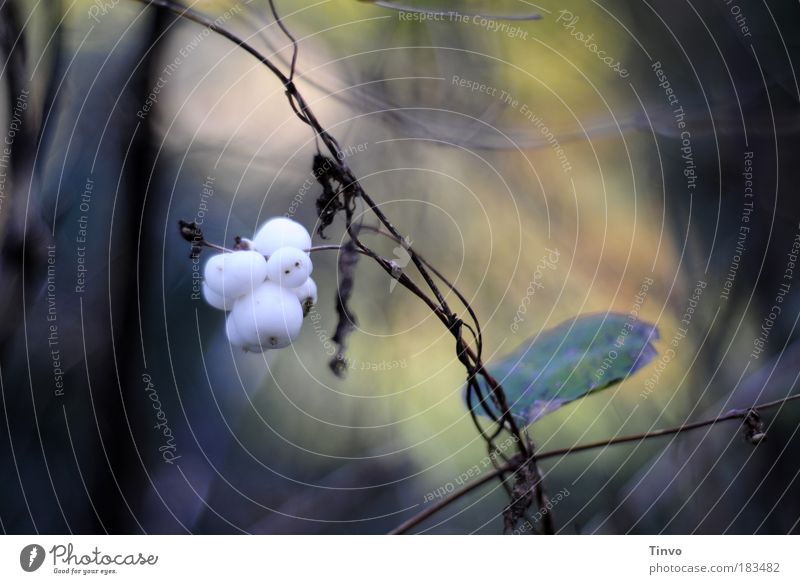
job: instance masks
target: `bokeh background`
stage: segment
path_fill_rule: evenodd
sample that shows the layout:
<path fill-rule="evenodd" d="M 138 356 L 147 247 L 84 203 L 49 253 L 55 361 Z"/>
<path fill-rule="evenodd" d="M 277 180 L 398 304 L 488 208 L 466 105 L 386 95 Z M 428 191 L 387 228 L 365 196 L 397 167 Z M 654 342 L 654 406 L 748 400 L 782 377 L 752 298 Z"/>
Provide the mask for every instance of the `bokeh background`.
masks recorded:
<path fill-rule="evenodd" d="M 359 322 L 349 344 L 347 378 L 338 380 L 328 368 L 336 319 L 336 253 L 323 251 L 314 257 L 320 300 L 299 341 L 283 351 L 251 356 L 230 347 L 224 335 L 224 316 L 193 297 L 194 265 L 176 227 L 179 219 L 200 221 L 208 240 L 231 245 L 235 236 L 250 236 L 266 218 L 288 213 L 312 230 L 318 186 L 310 185 L 314 137 L 293 115 L 278 81 L 252 57 L 207 29 L 136 1 L 5 0 L 0 5 L 3 155 L 0 166 L 0 410 L 0 526 L 5 533 L 383 533 L 430 504 L 431 494 L 454 488 L 487 454 L 462 401 L 463 368 L 454 357 L 453 339 L 419 301 L 365 259 L 359 263 L 352 305 Z M 466 294 L 483 323 L 487 355 L 503 356 L 539 331 L 580 313 L 633 310 L 660 327 L 659 360 L 621 384 L 551 414 L 529 429 L 540 450 L 546 450 L 703 419 L 795 393 L 800 365 L 797 328 L 800 286 L 791 253 L 800 229 L 798 185 L 798 5 L 794 2 L 465 2 L 407 2 L 447 10 L 544 15 L 541 21 L 426 18 L 353 0 L 277 1 L 286 25 L 298 37 L 297 85 L 348 154 L 348 164 L 400 230 Z M 766 413 L 767 439 L 755 447 L 744 440 L 736 422 L 662 439 L 543 461 L 546 489 L 567 492 L 552 512 L 560 533 L 798 533 L 800 516 L 799 409 L 789 404 Z M 263 0 L 190 2 L 287 68 L 292 49 Z M 507 496 L 494 481 L 417 528 L 428 533 L 498 533 Z M 163 452 L 165 424 L 173 435 L 170 462 Z M 394 245 L 373 237 L 375 248 L 392 258 Z M 788 285 L 775 322 L 769 316 L 783 285 Z M 339 220 L 328 230 L 332 244 L 343 240 Z M 753 353 L 769 319 L 763 353 Z M 559 261 L 541 265 L 555 251 Z"/>

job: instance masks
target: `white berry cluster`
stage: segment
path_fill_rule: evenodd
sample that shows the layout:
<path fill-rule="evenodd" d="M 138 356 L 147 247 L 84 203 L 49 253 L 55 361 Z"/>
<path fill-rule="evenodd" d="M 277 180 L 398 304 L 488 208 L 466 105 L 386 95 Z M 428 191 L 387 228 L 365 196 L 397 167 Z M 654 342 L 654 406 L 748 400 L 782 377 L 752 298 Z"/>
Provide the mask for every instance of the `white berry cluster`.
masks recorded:
<path fill-rule="evenodd" d="M 308 251 L 311 247 L 311 236 L 302 225 L 288 218 L 278 217 L 268 221 L 260 227 L 252 241 L 243 239 L 239 250 L 210 257 L 205 265 L 203 288 L 204 299 L 213 307 L 230 312 L 226 321 L 226 334 L 231 344 L 252 353 L 289 346 L 299 335 L 303 319 L 318 298 L 316 284 L 310 276 L 313 268 Z"/>

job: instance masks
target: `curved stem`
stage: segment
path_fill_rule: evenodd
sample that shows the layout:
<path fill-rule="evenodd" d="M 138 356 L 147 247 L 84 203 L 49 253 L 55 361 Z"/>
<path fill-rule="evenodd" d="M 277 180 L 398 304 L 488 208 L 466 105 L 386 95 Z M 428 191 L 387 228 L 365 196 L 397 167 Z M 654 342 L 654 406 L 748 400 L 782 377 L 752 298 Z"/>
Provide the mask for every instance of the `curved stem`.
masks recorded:
<path fill-rule="evenodd" d="M 282 31 L 292 44 L 292 56 L 290 64 L 290 68 L 289 81 L 293 80 L 296 68 L 296 64 L 298 53 L 298 46 L 296 38 L 292 34 L 285 25 L 275 6 L 274 2 L 269 2 L 271 11 L 276 22 Z"/>
<path fill-rule="evenodd" d="M 170 11 L 178 16 L 192 21 L 206 27 L 234 43 L 257 59 L 264 65 L 285 85 L 290 83 L 289 78 L 284 75 L 281 70 L 265 57 L 257 50 L 249 44 L 224 28 L 218 25 L 212 20 L 202 14 L 171 0 L 137 0 L 142 3 L 160 7 Z"/>
<path fill-rule="evenodd" d="M 219 251 L 223 253 L 233 253 L 235 250 L 230 249 L 220 245 L 216 244 L 203 240 L 202 245 L 215 250 Z"/>

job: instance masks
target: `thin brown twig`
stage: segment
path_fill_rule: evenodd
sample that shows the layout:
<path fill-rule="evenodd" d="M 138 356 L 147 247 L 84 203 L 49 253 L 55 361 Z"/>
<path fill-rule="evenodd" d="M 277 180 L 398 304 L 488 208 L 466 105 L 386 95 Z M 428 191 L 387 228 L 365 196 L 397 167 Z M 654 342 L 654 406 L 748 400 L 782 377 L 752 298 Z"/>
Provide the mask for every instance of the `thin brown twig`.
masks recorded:
<path fill-rule="evenodd" d="M 292 56 L 290 64 L 290 73 L 288 77 L 290 81 L 293 80 L 296 68 L 296 64 L 298 55 L 298 46 L 296 38 L 294 36 L 285 25 L 275 6 L 274 2 L 270 2 L 269 5 L 274 18 L 284 35 L 288 38 L 292 45 Z"/>
<path fill-rule="evenodd" d="M 537 461 L 552 458 L 565 456 L 594 449 L 632 442 L 640 442 L 646 440 L 680 433 L 714 425 L 723 422 L 738 419 L 745 419 L 753 413 L 784 405 L 796 400 L 800 400 L 800 393 L 787 397 L 746 408 L 732 410 L 720 416 L 710 419 L 684 424 L 680 426 L 598 441 L 576 446 L 553 450 L 537 454 Z M 504 465 L 500 466 L 476 480 L 455 491 L 409 519 L 388 533 L 392 534 L 404 534 L 435 514 L 479 487 L 506 473 L 514 473 L 520 464 L 520 460 L 514 460 Z"/>

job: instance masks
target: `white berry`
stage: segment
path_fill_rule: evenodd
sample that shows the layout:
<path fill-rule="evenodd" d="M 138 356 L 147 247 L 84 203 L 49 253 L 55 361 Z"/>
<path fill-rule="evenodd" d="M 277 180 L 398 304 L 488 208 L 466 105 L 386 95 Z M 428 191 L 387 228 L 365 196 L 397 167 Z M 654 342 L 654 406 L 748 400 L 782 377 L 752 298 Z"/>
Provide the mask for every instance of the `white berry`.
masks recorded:
<path fill-rule="evenodd" d="M 277 217 L 268 221 L 260 227 L 252 241 L 253 247 L 259 252 L 268 257 L 281 247 L 292 247 L 306 251 L 311 248 L 311 236 L 302 224 L 284 217 Z"/>
<path fill-rule="evenodd" d="M 309 313 L 312 306 L 316 304 L 318 298 L 317 293 L 317 287 L 313 279 L 309 277 L 301 286 L 290 289 L 292 291 L 301 303 L 305 316 Z"/>
<path fill-rule="evenodd" d="M 220 310 L 228 311 L 232 309 L 233 305 L 237 298 L 229 294 L 224 296 L 215 292 L 208 286 L 207 282 L 203 282 L 202 287 L 202 293 L 204 298 L 209 305 Z"/>
<path fill-rule="evenodd" d="M 262 353 L 269 349 L 258 344 L 248 343 L 244 335 L 242 335 L 233 319 L 232 315 L 229 315 L 227 319 L 225 328 L 227 337 L 231 345 L 235 347 L 240 348 L 247 352 L 253 352 Z"/>
<path fill-rule="evenodd" d="M 231 344 L 238 347 L 243 347 L 246 343 L 246 341 L 239 331 L 233 319 L 232 315 L 228 315 L 225 326 L 226 336 Z"/>
<path fill-rule="evenodd" d="M 236 332 L 240 334 L 245 347 L 250 351 L 255 346 L 258 350 L 283 348 L 289 345 L 299 336 L 303 320 L 303 311 L 299 301 L 295 295 L 272 282 L 264 282 L 251 294 L 237 300 L 231 313 Z"/>
<path fill-rule="evenodd" d="M 285 288 L 294 288 L 302 285 L 308 278 L 313 268 L 309 255 L 299 249 L 292 247 L 281 247 L 273 252 L 270 256 L 267 262 L 267 276 L 269 280 Z"/>
<path fill-rule="evenodd" d="M 211 288 L 214 292 L 219 294 L 218 290 L 222 290 L 224 279 L 223 275 L 225 270 L 224 254 L 218 254 L 210 257 L 206 262 L 204 269 L 204 283 Z"/>
<path fill-rule="evenodd" d="M 204 274 L 205 280 L 210 290 L 227 299 L 240 297 L 253 291 L 265 280 L 267 275 L 266 260 L 263 255 L 255 251 L 244 250 L 220 254 L 210 257 L 206 264 Z"/>

